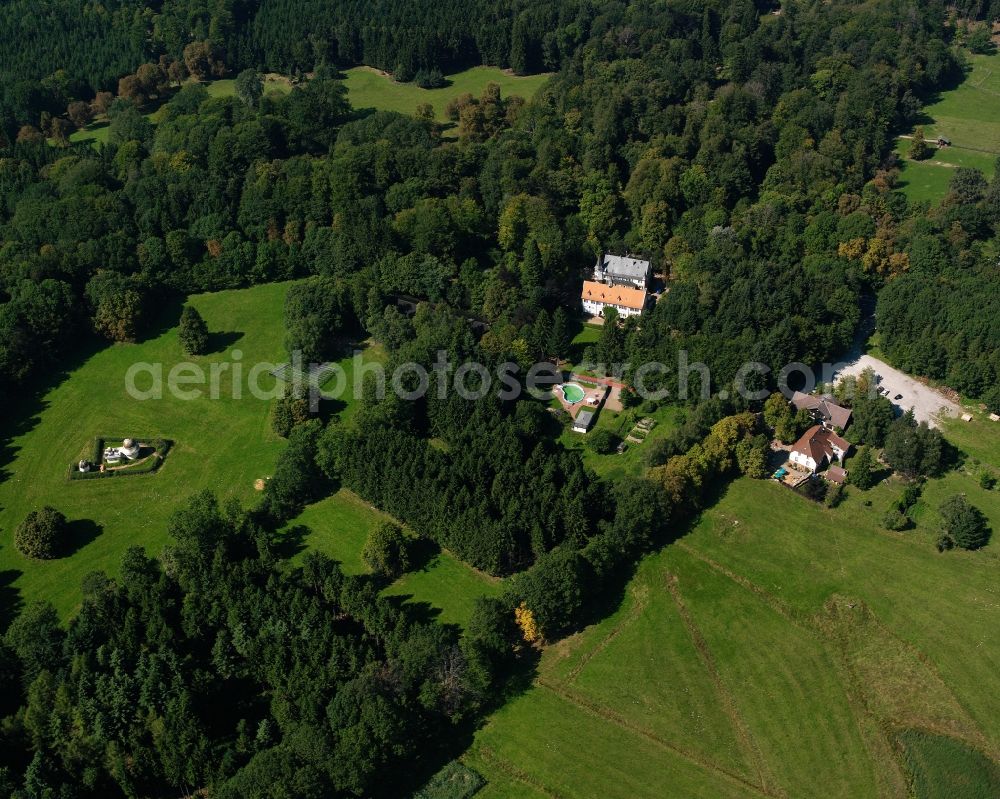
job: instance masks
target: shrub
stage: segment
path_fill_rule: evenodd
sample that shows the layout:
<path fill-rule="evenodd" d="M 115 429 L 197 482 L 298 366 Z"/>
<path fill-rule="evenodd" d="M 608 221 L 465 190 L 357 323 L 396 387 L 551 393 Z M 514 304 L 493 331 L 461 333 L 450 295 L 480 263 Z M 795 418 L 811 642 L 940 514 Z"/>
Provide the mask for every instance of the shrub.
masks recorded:
<path fill-rule="evenodd" d="M 15 548 L 24 556 L 37 559 L 51 559 L 56 557 L 65 537 L 67 529 L 67 520 L 62 513 L 49 506 L 46 506 L 39 510 L 32 511 L 18 527 L 15 532 L 14 539 Z"/>
<path fill-rule="evenodd" d="M 587 439 L 587 443 L 590 449 L 596 453 L 601 454 L 610 454 L 615 450 L 620 442 L 619 438 L 609 430 L 605 429 L 597 429 L 590 433 Z"/>
<path fill-rule="evenodd" d="M 883 517 L 883 526 L 887 529 L 893 531 L 903 531 L 907 529 L 911 526 L 911 521 L 906 514 L 895 508 L 890 508 Z"/>
<path fill-rule="evenodd" d="M 985 470 L 980 474 L 979 481 L 980 486 L 985 490 L 993 490 L 997 483 L 997 477 L 989 471 Z"/>
<path fill-rule="evenodd" d="M 918 482 L 914 482 L 905 486 L 902 496 L 897 504 L 900 511 L 904 512 L 911 507 L 916 504 L 920 497 L 922 492 L 922 483 Z"/>
<path fill-rule="evenodd" d="M 952 540 L 955 545 L 968 550 L 981 548 L 988 542 L 991 532 L 984 514 L 977 508 L 969 504 L 966 498 L 962 495 L 954 495 L 943 502 L 939 510 L 942 521 L 942 534 Z"/>
<path fill-rule="evenodd" d="M 272 428 L 276 434 L 284 438 L 288 437 L 294 427 L 310 418 L 308 401 L 301 397 L 287 396 L 278 399 L 273 409 L 271 418 Z"/>
<path fill-rule="evenodd" d="M 421 88 L 430 89 L 440 88 L 446 85 L 445 79 L 440 69 L 432 68 L 428 70 L 422 69 L 417 71 L 413 79 L 414 83 Z"/>
<path fill-rule="evenodd" d="M 828 488 L 828 484 L 823 480 L 814 476 L 801 484 L 796 490 L 805 496 L 817 502 L 823 502 L 827 494 Z"/>
<path fill-rule="evenodd" d="M 395 579 L 410 569 L 410 543 L 400 527 L 390 522 L 384 522 L 370 532 L 362 551 L 362 558 L 371 569 L 378 574 Z"/>
<path fill-rule="evenodd" d="M 845 493 L 845 489 L 843 485 L 835 484 L 828 489 L 825 501 L 826 506 L 830 508 L 836 508 L 843 500 Z"/>

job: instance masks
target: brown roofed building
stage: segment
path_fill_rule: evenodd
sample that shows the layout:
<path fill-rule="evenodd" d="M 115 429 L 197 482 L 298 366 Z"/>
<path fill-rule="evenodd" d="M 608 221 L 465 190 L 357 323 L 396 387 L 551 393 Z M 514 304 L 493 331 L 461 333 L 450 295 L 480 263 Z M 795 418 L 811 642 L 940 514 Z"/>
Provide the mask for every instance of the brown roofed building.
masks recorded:
<path fill-rule="evenodd" d="M 829 426 L 844 429 L 849 425 L 852 411 L 835 403 L 831 398 L 818 396 L 795 391 L 791 399 L 791 403 L 798 410 L 807 410 L 811 412 L 816 420 Z"/>
<path fill-rule="evenodd" d="M 790 460 L 794 463 L 804 467 L 810 471 L 815 472 L 827 463 L 832 463 L 836 461 L 843 461 L 851 446 L 849 442 L 839 436 L 831 430 L 820 425 L 814 425 L 793 445 L 790 455 Z"/>
<path fill-rule="evenodd" d="M 834 465 L 829 467 L 823 475 L 825 479 L 835 484 L 842 485 L 846 482 L 847 476 L 846 470 L 839 466 Z"/>

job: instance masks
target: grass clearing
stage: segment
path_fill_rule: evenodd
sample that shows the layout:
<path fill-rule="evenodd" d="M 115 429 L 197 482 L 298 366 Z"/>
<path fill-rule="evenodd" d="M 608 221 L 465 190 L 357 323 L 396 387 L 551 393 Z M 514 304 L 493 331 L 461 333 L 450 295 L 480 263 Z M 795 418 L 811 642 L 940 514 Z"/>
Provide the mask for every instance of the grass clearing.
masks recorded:
<path fill-rule="evenodd" d="M 910 143 L 907 139 L 897 139 L 896 150 L 902 161 L 899 187 L 910 201 L 936 203 L 945 196 L 955 167 L 969 167 L 981 169 L 988 179 L 993 176 L 996 160 L 1000 153 L 1000 52 L 989 55 L 966 54 L 971 67 L 966 77 L 957 87 L 943 92 L 922 110 L 927 121 L 921 126 L 930 145 L 940 136 L 953 142 L 951 147 L 932 148 L 932 154 L 924 161 L 917 162 L 907 159 Z"/>
<path fill-rule="evenodd" d="M 408 602 L 425 603 L 434 611 L 438 620 L 444 623 L 465 626 L 471 617 L 476 599 L 481 596 L 497 596 L 501 593 L 503 582 L 478 571 L 459 560 L 448 551 L 439 551 L 423 566 L 404 575 L 385 590 L 386 594 L 407 597 Z"/>
<path fill-rule="evenodd" d="M 240 350 L 243 364 L 283 359 L 283 303 L 288 283 L 194 296 L 189 300 L 201 313 L 213 335 L 214 354 L 188 359 L 182 351 L 173 326 L 141 343 L 112 345 L 91 355 L 39 402 L 26 397 L 24 410 L 11 409 L 2 457 L 5 478 L 0 484 L 0 572 L 25 601 L 48 598 L 65 617 L 78 605 L 82 577 L 96 568 L 115 575 L 121 555 L 128 546 L 140 544 L 155 555 L 168 541 L 166 529 L 169 515 L 197 490 L 211 488 L 223 500 L 232 496 L 247 504 L 254 500 L 254 480 L 269 475 L 285 442 L 269 429 L 270 400 L 257 400 L 244 390 L 242 399 L 232 398 L 232 351 Z M 125 435 L 145 435 L 173 439 L 174 445 L 162 467 L 153 474 L 98 480 L 68 480 L 67 465 L 92 451 L 94 437 L 110 430 Z M 210 370 L 212 364 L 231 364 L 219 381 L 219 399 L 182 400 L 165 390 L 162 399 L 137 400 L 127 395 L 125 377 L 130 366 L 140 362 L 162 365 L 164 381 L 173 365 L 190 360 Z M 48 562 L 28 561 L 12 548 L 12 531 L 30 510 L 48 503 L 65 513 L 69 521 L 92 520 L 94 524 L 69 556 Z M 148 388 L 152 381 L 149 376 L 137 378 L 137 387 Z"/>
<path fill-rule="evenodd" d="M 446 122 L 445 107 L 449 101 L 465 93 L 479 97 L 489 82 L 500 84 L 502 96 L 517 95 L 530 100 L 548 78 L 548 74 L 517 76 L 495 67 L 479 66 L 446 76 L 447 86 L 437 89 L 423 89 L 412 83 L 397 83 L 388 74 L 370 67 L 361 66 L 345 70 L 345 82 L 351 104 L 356 109 L 372 108 L 413 115 L 420 104 L 431 103 L 437 120 Z"/>
<path fill-rule="evenodd" d="M 283 529 L 290 542 L 298 550 L 291 561 L 299 564 L 306 551 L 316 550 L 339 562 L 345 574 L 361 574 L 370 572 L 361 555 L 367 536 L 381 522 L 394 520 L 347 489 L 341 489 L 333 495 L 309 506 Z M 445 550 L 430 555 L 426 563 L 401 577 L 386 589 L 385 594 L 406 597 L 409 602 L 426 603 L 441 622 L 463 625 L 469 621 L 477 597 L 484 595 L 499 595 L 503 583 L 471 568 Z"/>

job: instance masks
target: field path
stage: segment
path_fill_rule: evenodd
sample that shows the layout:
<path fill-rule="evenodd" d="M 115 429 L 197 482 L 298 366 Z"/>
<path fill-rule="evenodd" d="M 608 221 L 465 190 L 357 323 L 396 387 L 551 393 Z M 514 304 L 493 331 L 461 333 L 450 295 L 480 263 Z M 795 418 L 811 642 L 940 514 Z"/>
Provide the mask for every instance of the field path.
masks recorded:
<path fill-rule="evenodd" d="M 673 744 L 650 731 L 629 721 L 605 706 L 587 699 L 568 687 L 545 678 L 538 678 L 536 683 L 560 699 L 589 714 L 611 723 L 623 730 L 641 737 L 658 747 L 684 759 L 696 766 L 720 776 L 731 782 L 751 790 L 756 794 L 774 799 L 784 799 L 783 794 L 779 794 L 761 785 L 756 784 L 739 775 L 721 767 L 717 764 L 696 753 Z"/>
<path fill-rule="evenodd" d="M 754 739 L 736 704 L 735 699 L 723 682 L 707 642 L 697 626 L 681 596 L 676 575 L 666 571 L 664 575 L 664 582 L 674 602 L 699 656 L 713 684 L 733 728 L 744 755 L 756 773 L 761 786 L 772 795 L 782 796 L 786 795 L 767 766 L 764 756 Z"/>

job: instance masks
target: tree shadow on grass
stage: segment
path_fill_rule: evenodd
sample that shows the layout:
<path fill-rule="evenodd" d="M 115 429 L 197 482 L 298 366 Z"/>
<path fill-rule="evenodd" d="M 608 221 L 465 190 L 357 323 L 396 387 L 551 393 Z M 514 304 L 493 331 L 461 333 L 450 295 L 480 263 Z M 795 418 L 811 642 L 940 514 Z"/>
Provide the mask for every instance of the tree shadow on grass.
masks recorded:
<path fill-rule="evenodd" d="M 108 343 L 92 335 L 82 335 L 78 346 L 49 368 L 45 369 L 22 386 L 11 388 L 0 394 L 0 403 L 4 410 L 0 423 L 0 483 L 9 478 L 11 473 L 8 467 L 16 458 L 20 448 L 14 444 L 14 440 L 26 434 L 36 427 L 48 404 L 45 398 L 48 393 L 67 379 L 69 375 L 106 347 Z"/>
<path fill-rule="evenodd" d="M 237 342 L 244 337 L 245 333 L 238 331 L 220 331 L 209 333 L 207 348 L 205 354 L 219 354 L 224 352 Z"/>
<path fill-rule="evenodd" d="M 440 609 L 423 600 L 416 600 L 412 594 L 393 594 L 384 596 L 391 604 L 401 609 L 405 606 L 406 615 L 415 622 L 425 624 L 430 624 L 438 621 L 441 613 Z M 443 626 L 458 630 L 457 625 L 438 622 Z"/>
<path fill-rule="evenodd" d="M 67 523 L 66 537 L 61 557 L 71 556 L 95 540 L 103 531 L 103 526 L 90 519 L 79 519 Z"/>
<path fill-rule="evenodd" d="M 302 551 L 306 548 L 306 540 L 312 532 L 311 528 L 305 525 L 299 524 L 287 528 L 277 533 L 275 538 L 276 544 L 276 550 L 280 557 L 288 559 Z"/>
<path fill-rule="evenodd" d="M 430 539 L 422 538 L 417 538 L 410 541 L 409 550 L 410 563 L 411 565 L 409 571 L 427 571 L 434 565 L 442 550 L 439 545 Z"/>
<path fill-rule="evenodd" d="M 139 341 L 142 342 L 154 339 L 173 329 L 178 325 L 185 298 L 174 293 L 168 293 L 155 298 L 159 309 L 150 316 L 143 328 Z"/>
<path fill-rule="evenodd" d="M 325 425 L 335 416 L 339 414 L 347 407 L 347 403 L 342 399 L 321 397 L 319 400 L 317 410 L 315 417 Z"/>
<path fill-rule="evenodd" d="M 13 569 L 0 570 L 0 636 L 4 633 L 10 624 L 19 613 L 23 604 L 20 591 L 13 586 L 15 582 L 23 573 Z"/>

